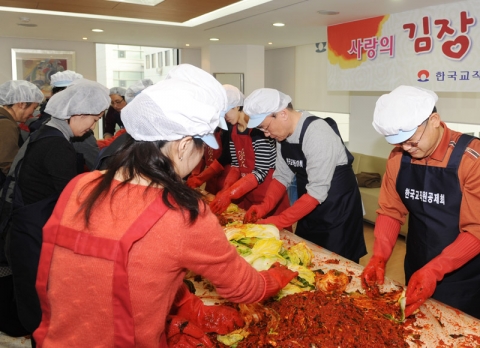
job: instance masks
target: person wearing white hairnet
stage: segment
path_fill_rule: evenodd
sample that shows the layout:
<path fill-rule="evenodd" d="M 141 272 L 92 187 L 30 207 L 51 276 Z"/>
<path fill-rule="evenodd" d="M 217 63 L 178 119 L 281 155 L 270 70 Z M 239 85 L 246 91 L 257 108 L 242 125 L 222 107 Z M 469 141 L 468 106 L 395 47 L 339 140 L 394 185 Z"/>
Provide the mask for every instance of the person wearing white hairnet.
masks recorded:
<path fill-rule="evenodd" d="M 382 95 L 377 101 L 373 118 L 373 127 L 394 147 L 389 157 L 379 197 L 379 209 L 374 231 L 375 239 L 372 257 L 362 273 L 364 287 L 383 283 L 386 264 L 391 254 L 402 224 L 408 215 L 408 234 L 404 267 L 408 285 L 406 293 L 406 317 L 412 314 L 430 297 L 459 309 L 480 319 L 480 157 L 480 139 L 451 130 L 442 122 L 435 105 L 439 97 L 432 91 L 412 86 L 400 86 L 389 93 Z"/>
<path fill-rule="evenodd" d="M 117 125 L 121 130 L 124 126 L 120 114 L 122 109 L 127 105 L 127 101 L 125 99 L 126 89 L 122 87 L 114 87 L 110 89 L 110 94 L 111 102 L 104 120 L 104 139 L 107 139 L 115 135 Z"/>
<path fill-rule="evenodd" d="M 65 70 L 56 73 L 50 76 L 50 84 L 52 88 L 51 92 L 51 96 L 46 99 L 40 106 L 40 116 L 29 123 L 28 127 L 32 133 L 37 130 L 45 123 L 51 118 L 51 114 L 45 113 L 46 106 L 50 97 L 63 90 L 75 80 L 83 78 L 83 75 L 79 74 L 74 71 L 69 70 Z"/>
<path fill-rule="evenodd" d="M 7 174 L 18 151 L 23 142 L 20 133 L 18 123 L 25 122 L 42 101 L 44 97 L 40 89 L 35 85 L 27 81 L 21 80 L 15 80 L 6 82 L 0 85 L 0 126 L 0 188 L 2 188 Z M 0 237 L 0 330 L 11 336 L 22 336 L 28 334 L 19 321 L 13 291 L 13 279 L 10 268 L 4 253 L 5 243 L 4 237 Z M 0 223 L 2 226 L 7 218 L 9 209 L 3 206 L 1 210 Z"/>
<path fill-rule="evenodd" d="M 223 190 L 218 193 L 215 199 L 210 205 L 213 212 L 219 214 L 226 210 L 232 200 L 245 210 L 256 204 L 260 204 L 264 199 L 269 186 L 272 180 L 272 176 L 275 168 L 276 154 L 275 140 L 267 138 L 261 130 L 248 128 L 249 116 L 244 113 L 243 109 L 244 97 L 237 87 L 230 85 L 223 85 L 226 90 L 229 104 L 227 112 L 222 120 L 225 128 L 225 121 L 233 126 L 231 134 L 230 146 L 232 165 L 229 173 L 225 180 Z M 286 190 L 283 196 L 269 214 L 280 214 L 290 206 Z M 292 229 L 289 224 L 283 228 Z"/>
<path fill-rule="evenodd" d="M 259 273 L 245 261 L 228 241 L 217 219 L 202 200 L 200 194 L 183 183 L 182 179 L 195 167 L 202 156 L 204 142 L 213 148 L 217 147 L 213 133 L 226 106 L 225 92 L 220 84 L 208 73 L 192 66 L 180 65 L 172 70 L 188 70 L 190 79 L 171 77 L 145 89 L 121 111 L 128 140 L 114 155 L 105 171 L 95 171 L 76 178 L 64 190 L 44 231 L 44 239 L 37 281 L 37 287 L 44 314 L 41 325 L 34 333 L 35 340 L 43 347 L 164 347 L 168 347 L 213 346 L 204 332 L 227 333 L 245 324 L 236 310 L 222 306 L 205 306 L 200 299 L 189 292 L 183 281 L 188 269 L 205 277 L 215 285 L 219 295 L 231 301 L 246 303 L 259 301 L 276 293 L 298 274 L 280 265 Z"/>
<path fill-rule="evenodd" d="M 108 89 L 96 82 L 81 79 L 75 81 L 68 87 L 50 98 L 45 111 L 53 116 L 43 127 L 31 136 L 29 142 L 25 144 L 26 148 L 15 188 L 11 221 L 7 234 L 7 254 L 12 271 L 15 288 L 15 295 L 20 321 L 27 331 L 31 333 L 38 327 L 41 317 L 40 305 L 35 288 L 35 282 L 42 240 L 42 228 L 50 216 L 58 197 L 69 181 L 78 174 L 75 150 L 70 141 L 73 136 L 81 137 L 99 120 L 109 103 Z"/>
<path fill-rule="evenodd" d="M 258 129 L 277 141 L 277 160 L 272 182 L 262 203 L 251 207 L 245 215 L 245 221 L 256 221 L 266 216 L 280 199 L 295 176 L 297 180 L 297 190 L 299 199 L 289 208 L 282 213 L 259 221 L 259 223 L 271 223 L 280 228 L 290 225 L 297 221 L 296 234 L 329 250 L 358 263 L 360 258 L 367 253 L 363 233 L 363 218 L 361 198 L 356 179 L 352 167 L 353 157 L 343 143 L 335 121 L 330 118 L 322 119 L 307 112 L 294 110 L 289 96 L 275 89 L 263 88 L 254 91 L 245 99 L 244 110 L 250 117 L 248 127 Z"/>
<path fill-rule="evenodd" d="M 15 156 L 23 142 L 19 136 L 20 132 L 18 124 L 26 121 L 43 100 L 44 96 L 40 89 L 35 85 L 27 81 L 21 80 L 11 80 L 0 85 L 0 122 L 0 184 L 2 184 Z"/>

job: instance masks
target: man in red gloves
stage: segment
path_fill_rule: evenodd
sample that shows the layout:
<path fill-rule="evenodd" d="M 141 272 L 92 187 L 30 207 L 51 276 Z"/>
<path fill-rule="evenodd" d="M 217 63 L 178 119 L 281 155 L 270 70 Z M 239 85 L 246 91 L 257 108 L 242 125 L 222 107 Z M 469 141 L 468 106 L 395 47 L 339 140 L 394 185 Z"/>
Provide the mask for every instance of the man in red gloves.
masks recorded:
<path fill-rule="evenodd" d="M 259 221 L 259 223 L 274 224 L 280 229 L 297 222 L 296 234 L 327 249 L 356 262 L 367 253 L 363 235 L 363 217 L 360 193 L 352 167 L 353 157 L 344 145 L 334 121 L 328 118 L 324 120 L 307 112 L 300 112 L 293 109 L 290 97 L 274 89 L 262 88 L 253 92 L 245 99 L 244 112 L 250 116 L 248 127 L 259 129 L 267 136 L 277 141 L 277 155 L 273 179 L 262 203 L 253 206 L 246 212 L 245 222 L 253 222 L 266 216 L 276 204 L 296 174 L 298 199 L 292 206 L 281 213 Z"/>
<path fill-rule="evenodd" d="M 223 184 L 224 188 L 216 196 L 215 200 L 209 204 L 211 209 L 216 214 L 224 212 L 233 200 L 240 208 L 247 209 L 256 204 L 260 204 L 264 198 L 271 182 L 275 166 L 276 152 L 275 141 L 266 137 L 261 130 L 248 128 L 249 116 L 243 112 L 243 104 L 244 98 L 239 89 L 231 85 L 223 85 L 226 91 L 228 103 L 227 112 L 220 120 L 220 127 L 227 130 L 226 121 L 232 125 L 230 148 L 232 164 Z M 274 213 L 280 213 L 290 206 L 286 190 L 272 208 Z M 282 227 L 288 228 L 292 225 L 286 225 Z"/>
<path fill-rule="evenodd" d="M 375 108 L 373 126 L 391 144 L 395 146 L 390 155 L 379 198 L 379 209 L 374 231 L 375 239 L 372 257 L 362 274 L 362 285 L 383 284 L 386 263 L 390 256 L 401 227 L 409 213 L 409 226 L 405 262 L 404 266 L 407 284 L 406 301 L 406 316 L 411 315 L 430 297 L 459 309 L 480 319 L 480 220 L 479 216 L 480 198 L 480 140 L 449 129 L 441 120 L 435 106 L 438 97 L 434 92 L 417 87 L 401 86 L 391 92 L 380 97 Z"/>

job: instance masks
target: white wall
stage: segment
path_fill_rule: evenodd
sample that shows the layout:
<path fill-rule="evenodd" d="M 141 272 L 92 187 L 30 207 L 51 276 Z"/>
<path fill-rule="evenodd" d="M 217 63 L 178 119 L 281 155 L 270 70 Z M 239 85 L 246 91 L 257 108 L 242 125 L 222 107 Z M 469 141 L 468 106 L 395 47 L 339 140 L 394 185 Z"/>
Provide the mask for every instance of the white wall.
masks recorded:
<path fill-rule="evenodd" d="M 95 43 L 87 42 L 58 41 L 48 40 L 10 38 L 0 37 L 0 83 L 7 81 L 12 79 L 12 71 L 11 48 L 34 49 L 46 50 L 69 51 L 74 51 L 75 53 L 76 66 L 74 70 L 83 75 L 86 79 L 96 80 Z"/>
<path fill-rule="evenodd" d="M 264 47 L 251 45 L 212 45 L 202 48 L 202 64 L 201 68 L 210 73 L 244 73 L 244 95 L 250 94 L 253 90 L 264 87 L 265 83 L 265 66 L 264 64 L 265 60 Z"/>
<path fill-rule="evenodd" d="M 295 104 L 295 47 L 291 47 L 289 48 L 269 50 L 265 51 L 265 88 L 274 88 L 292 97 L 292 102 L 294 106 Z"/>
<path fill-rule="evenodd" d="M 201 68 L 202 64 L 202 60 L 201 55 L 202 52 L 201 49 L 180 49 L 180 63 L 184 63 L 193 65 L 197 67 Z"/>

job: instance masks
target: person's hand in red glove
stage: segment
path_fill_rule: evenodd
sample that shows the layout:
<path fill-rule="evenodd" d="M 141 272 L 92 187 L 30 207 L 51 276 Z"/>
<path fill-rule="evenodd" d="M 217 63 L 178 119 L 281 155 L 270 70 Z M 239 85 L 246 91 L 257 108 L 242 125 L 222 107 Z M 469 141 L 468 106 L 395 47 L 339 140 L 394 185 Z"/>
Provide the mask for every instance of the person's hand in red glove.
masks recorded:
<path fill-rule="evenodd" d="M 375 240 L 373 250 L 373 255 L 364 269 L 360 277 L 362 286 L 366 291 L 368 288 L 383 284 L 386 264 L 394 248 L 400 229 L 400 222 L 397 220 L 385 215 L 378 215 L 375 225 L 374 235 L 375 233 Z"/>
<path fill-rule="evenodd" d="M 225 211 L 228 207 L 232 199 L 239 199 L 247 193 L 254 189 L 258 186 L 258 182 L 254 174 L 249 173 L 228 188 L 222 191 L 217 194 L 215 199 L 211 202 L 209 206 L 213 213 L 219 214 Z"/>
<path fill-rule="evenodd" d="M 203 347 L 214 347 L 213 343 L 210 340 L 205 334 L 203 330 L 187 320 L 178 316 L 169 316 L 167 319 L 166 329 L 167 343 L 170 348 L 178 348 Z"/>
<path fill-rule="evenodd" d="M 315 207 L 319 204 L 318 200 L 306 193 L 301 196 L 292 206 L 282 212 L 281 214 L 257 221 L 258 224 L 273 224 L 280 230 L 284 228 L 288 227 L 292 225 L 308 214 L 315 209 Z"/>
<path fill-rule="evenodd" d="M 262 203 L 258 205 L 252 205 L 247 211 L 244 217 L 244 223 L 254 223 L 258 220 L 262 218 L 272 210 L 282 198 L 286 191 L 286 187 L 277 180 L 273 179 L 270 183 Z"/>
<path fill-rule="evenodd" d="M 480 239 L 468 232 L 461 232 L 452 244 L 446 247 L 441 253 L 412 275 L 408 283 L 406 294 L 406 303 L 405 316 L 407 317 L 412 314 L 429 298 L 434 294 L 437 282 L 442 280 L 445 274 L 449 273 L 459 268 L 476 256 L 480 254 Z"/>
<path fill-rule="evenodd" d="M 212 178 L 219 173 L 224 170 L 223 166 L 216 160 L 214 160 L 210 165 L 210 166 L 197 175 L 192 175 L 187 179 L 186 183 L 189 187 L 194 188 L 200 187 L 201 185 Z"/>
<path fill-rule="evenodd" d="M 190 293 L 186 287 L 182 287 L 177 295 L 171 314 L 174 314 L 185 319 L 199 327 L 204 332 L 214 332 L 220 334 L 226 334 L 236 329 L 244 326 L 244 322 L 238 311 L 233 308 L 222 305 L 208 306 L 204 305 L 200 298 Z"/>
<path fill-rule="evenodd" d="M 262 271 L 259 273 L 263 276 L 266 283 L 266 289 L 264 295 L 261 300 L 266 299 L 275 295 L 289 283 L 293 279 L 298 276 L 298 272 L 291 271 L 288 267 L 282 265 L 278 262 L 276 262 L 267 271 Z"/>

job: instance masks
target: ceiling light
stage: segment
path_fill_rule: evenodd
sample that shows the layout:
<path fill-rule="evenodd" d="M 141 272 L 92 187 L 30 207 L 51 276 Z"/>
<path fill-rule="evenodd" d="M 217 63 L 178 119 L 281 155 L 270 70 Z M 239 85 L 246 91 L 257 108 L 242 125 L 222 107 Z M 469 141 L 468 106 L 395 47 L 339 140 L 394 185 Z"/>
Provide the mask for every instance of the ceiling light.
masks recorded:
<path fill-rule="evenodd" d="M 92 29 L 92 32 L 102 32 L 105 30 L 99 29 Z"/>
<path fill-rule="evenodd" d="M 19 20 L 23 22 L 29 22 L 30 20 L 30 18 L 28 17 L 19 17 Z"/>
<path fill-rule="evenodd" d="M 219 41 L 219 39 L 217 38 L 210 38 L 210 41 Z"/>
<path fill-rule="evenodd" d="M 86 37 L 81 38 L 84 40 L 85 40 L 89 39 Z"/>
<path fill-rule="evenodd" d="M 286 25 L 283 23 L 277 22 L 279 23 L 273 23 L 273 26 L 280 27 L 282 27 Z"/>
<path fill-rule="evenodd" d="M 140 5 L 155 6 L 164 1 L 165 0 L 106 0 L 108 1 L 112 1 L 124 3 L 128 3 Z"/>
<path fill-rule="evenodd" d="M 339 13 L 338 11 L 326 10 L 322 10 L 318 11 L 319 14 L 326 15 L 338 15 Z"/>
<path fill-rule="evenodd" d="M 186 45 L 185 43 L 185 46 L 189 46 L 191 45 L 187 43 Z"/>
<path fill-rule="evenodd" d="M 268 45 L 272 45 L 274 43 L 270 42 L 269 41 Z"/>

